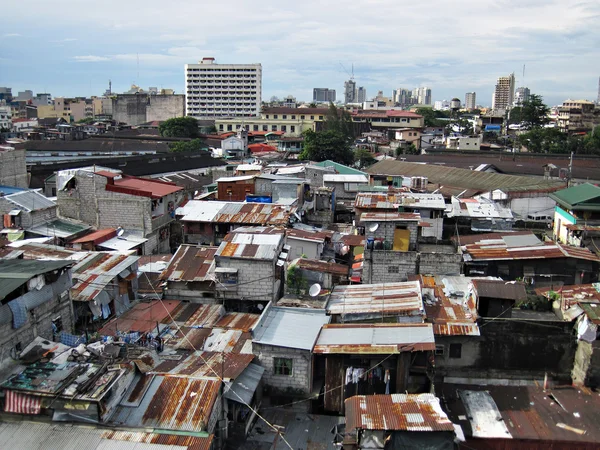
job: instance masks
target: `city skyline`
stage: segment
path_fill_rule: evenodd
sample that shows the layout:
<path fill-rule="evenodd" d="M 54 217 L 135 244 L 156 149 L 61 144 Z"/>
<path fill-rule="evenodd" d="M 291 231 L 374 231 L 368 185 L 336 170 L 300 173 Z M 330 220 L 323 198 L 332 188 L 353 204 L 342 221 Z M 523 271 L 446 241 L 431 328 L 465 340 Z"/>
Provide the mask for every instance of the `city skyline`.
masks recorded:
<path fill-rule="evenodd" d="M 314 86 L 328 86 L 340 93 L 348 75 L 339 62 L 349 69 L 353 63 L 356 83 L 372 93 L 382 90 L 388 95 L 399 86 L 410 88 L 426 85 L 432 89 L 435 100 L 463 97 L 465 92 L 476 91 L 481 102 L 489 103 L 498 76 L 515 71 L 518 86 L 525 85 L 551 105 L 559 104 L 567 98 L 595 100 L 597 96 L 598 67 L 589 62 L 600 59 L 600 50 L 594 44 L 600 40 L 600 32 L 592 24 L 600 6 L 594 3 L 563 2 L 507 1 L 492 6 L 469 0 L 458 6 L 430 0 L 427 17 L 420 13 L 421 6 L 407 6 L 384 0 L 375 7 L 362 1 L 342 8 L 338 5 L 308 4 L 299 9 L 264 1 L 255 5 L 233 4 L 234 16 L 218 5 L 190 4 L 163 14 L 156 14 L 162 4 L 150 1 L 140 5 L 110 1 L 101 5 L 75 4 L 64 10 L 41 0 L 10 1 L 5 6 L 5 14 L 11 18 L 0 35 L 0 62 L 3 67 L 0 85 L 11 86 L 15 92 L 30 89 L 59 96 L 100 95 L 112 78 L 114 92 L 125 92 L 131 84 L 172 88 L 181 94 L 184 90 L 183 65 L 211 55 L 224 64 L 261 63 L 263 68 L 263 98 L 291 95 L 310 102 Z M 386 37 L 376 30 L 393 26 L 399 13 L 407 20 L 401 32 Z M 211 21 L 199 27 L 181 27 L 193 16 L 211 16 Z M 398 41 L 403 36 L 411 38 L 411 45 L 398 52 Z M 310 12 L 318 6 L 322 17 L 337 17 L 334 21 L 321 21 Z M 523 64 L 528 65 L 524 81 L 520 75 Z M 32 61 L 45 70 L 31 70 Z M 274 16 L 264 16 L 263 10 L 275 11 Z M 287 23 L 297 23 L 291 31 Z"/>

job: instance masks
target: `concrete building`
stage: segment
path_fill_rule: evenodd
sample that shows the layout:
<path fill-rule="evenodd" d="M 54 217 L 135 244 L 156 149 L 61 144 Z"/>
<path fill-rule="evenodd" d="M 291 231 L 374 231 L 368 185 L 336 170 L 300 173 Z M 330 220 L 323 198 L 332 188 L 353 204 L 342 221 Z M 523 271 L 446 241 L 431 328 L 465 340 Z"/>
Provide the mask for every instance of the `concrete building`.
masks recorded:
<path fill-rule="evenodd" d="M 356 82 L 352 79 L 348 80 L 344 83 L 344 103 L 348 104 L 349 103 L 357 103 L 357 99 Z"/>
<path fill-rule="evenodd" d="M 119 94 L 112 98 L 112 116 L 115 121 L 134 126 L 153 121 L 163 121 L 185 115 L 185 95 L 152 95 L 143 93 L 141 94 Z"/>
<path fill-rule="evenodd" d="M 558 110 L 558 126 L 560 130 L 567 133 L 582 132 L 588 132 L 600 124 L 600 108 L 596 108 L 595 103 L 585 100 L 566 100 Z"/>
<path fill-rule="evenodd" d="M 508 109 L 513 105 L 515 86 L 515 79 L 514 72 L 508 76 L 502 76 L 498 78 L 493 95 L 492 102 L 492 109 L 504 111 Z"/>
<path fill-rule="evenodd" d="M 392 99 L 393 99 L 395 105 L 402 107 L 408 106 L 416 103 L 416 100 L 413 101 L 412 92 L 410 89 L 398 88 L 393 91 Z"/>
<path fill-rule="evenodd" d="M 449 150 L 480 150 L 482 140 L 482 136 L 448 136 L 446 139 L 446 148 Z"/>
<path fill-rule="evenodd" d="M 199 118 L 240 117 L 255 117 L 259 115 L 261 106 L 262 84 L 262 64 L 217 64 L 214 58 L 205 57 L 197 64 L 185 64 L 186 115 Z"/>
<path fill-rule="evenodd" d="M 10 106 L 0 106 L 0 132 L 6 132 L 12 130 L 12 112 Z"/>
<path fill-rule="evenodd" d="M 336 92 L 334 89 L 324 88 L 313 88 L 313 102 L 318 103 L 325 103 L 334 102 L 335 104 L 336 98 Z"/>
<path fill-rule="evenodd" d="M 5 228 L 20 229 L 29 229 L 57 218 L 57 204 L 36 191 L 23 189 L 13 190 L 7 191 L 6 187 L 0 187 L 4 194 L 0 196 L 0 214 L 9 215 L 4 221 Z"/>
<path fill-rule="evenodd" d="M 60 332 L 71 333 L 74 321 L 69 290 L 72 286 L 70 266 L 73 261 L 43 261 L 18 259 L 12 260 L 0 261 L 0 299 L 2 303 L 0 307 L 0 345 L 7 355 L 12 354 L 16 356 L 38 337 L 52 341 L 60 340 Z"/>
<path fill-rule="evenodd" d="M 413 90 L 412 97 L 416 100 L 416 104 L 423 105 L 432 105 L 432 92 L 430 88 L 425 86 L 423 87 L 416 88 Z"/>
<path fill-rule="evenodd" d="M 168 265 L 159 277 L 159 280 L 164 280 L 167 284 L 167 297 L 171 299 L 189 301 L 195 303 L 214 303 L 214 283 L 215 263 L 214 258 L 217 248 L 213 247 L 207 247 L 184 244 L 180 246 Z"/>
<path fill-rule="evenodd" d="M 33 106 L 50 105 L 52 104 L 52 97 L 50 93 L 39 93 L 32 99 L 31 103 Z"/>
<path fill-rule="evenodd" d="M 356 102 L 361 103 L 365 102 L 367 98 L 367 95 L 366 88 L 362 86 L 359 86 L 356 90 Z"/>
<path fill-rule="evenodd" d="M 112 99 L 108 97 L 97 97 L 92 99 L 93 110 L 93 114 L 95 118 L 112 118 L 113 111 L 112 106 L 113 108 Z"/>
<path fill-rule="evenodd" d="M 530 89 L 526 87 L 520 87 L 516 89 L 515 93 L 514 102 L 514 106 L 520 106 L 525 102 L 529 100 L 530 94 Z"/>
<path fill-rule="evenodd" d="M 0 146 L 0 185 L 10 186 L 22 188 L 27 188 L 29 185 L 26 163 L 26 153 L 25 149 L 16 149 L 12 147 L 4 146 Z"/>
<path fill-rule="evenodd" d="M 586 227 L 592 227 L 600 225 L 600 188 L 590 183 L 585 183 L 580 185 L 575 186 L 552 193 L 550 196 L 556 203 L 554 215 L 554 220 L 553 235 L 554 239 L 565 244 L 569 244 L 570 231 L 575 231 L 578 225 Z"/>
<path fill-rule="evenodd" d="M 143 254 L 168 253 L 170 249 L 170 224 L 174 221 L 176 208 L 183 199 L 183 188 L 167 182 L 145 179 L 123 175 L 121 171 L 96 167 L 87 167 L 78 169 L 59 171 L 57 175 L 57 202 L 61 217 L 77 219 L 98 228 L 119 228 L 148 240 L 144 243 Z"/>
<path fill-rule="evenodd" d="M 283 230 L 270 227 L 242 227 L 226 235 L 215 254 L 216 269 L 215 269 L 217 298 L 226 302 L 240 300 L 239 308 L 246 309 L 259 302 L 265 303 L 278 300 L 282 294 L 284 279 L 283 269 L 284 261 L 280 259 L 284 243 L 284 234 Z"/>
<path fill-rule="evenodd" d="M 279 395 L 292 392 L 298 397 L 303 397 L 311 393 L 313 389 L 313 375 L 315 371 L 313 360 L 312 351 L 322 326 L 329 323 L 330 318 L 325 314 L 325 310 L 319 309 L 279 307 L 269 304 L 262 314 L 253 331 L 252 349 L 254 354 L 265 369 L 263 376 L 264 384 L 270 394 Z"/>
<path fill-rule="evenodd" d="M 476 108 L 476 92 L 469 92 L 465 94 L 465 103 L 464 105 L 466 110 L 472 110 Z"/>

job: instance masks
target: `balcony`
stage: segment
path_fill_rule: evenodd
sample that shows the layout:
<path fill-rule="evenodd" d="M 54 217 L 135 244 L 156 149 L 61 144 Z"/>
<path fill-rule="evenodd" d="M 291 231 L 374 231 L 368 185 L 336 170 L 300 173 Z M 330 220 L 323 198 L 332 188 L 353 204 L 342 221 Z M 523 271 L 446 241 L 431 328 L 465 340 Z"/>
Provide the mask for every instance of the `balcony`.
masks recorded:
<path fill-rule="evenodd" d="M 154 231 L 168 224 L 174 220 L 169 214 L 163 214 L 159 216 L 157 216 L 152 218 L 152 231 Z"/>

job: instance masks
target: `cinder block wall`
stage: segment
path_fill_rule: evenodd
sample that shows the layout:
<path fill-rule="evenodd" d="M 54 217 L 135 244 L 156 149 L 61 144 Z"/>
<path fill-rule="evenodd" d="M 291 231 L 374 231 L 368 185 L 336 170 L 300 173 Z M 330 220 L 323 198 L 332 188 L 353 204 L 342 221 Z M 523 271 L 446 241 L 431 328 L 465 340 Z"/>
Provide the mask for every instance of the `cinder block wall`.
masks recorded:
<path fill-rule="evenodd" d="M 310 351 L 265 345 L 253 343 L 253 352 L 258 359 L 261 366 L 265 368 L 262 380 L 265 385 L 272 387 L 280 391 L 284 391 L 289 388 L 308 394 L 310 391 L 310 377 L 312 372 L 311 355 Z M 274 358 L 291 358 L 293 361 L 293 371 L 292 376 L 274 374 Z"/>
<path fill-rule="evenodd" d="M 29 185 L 26 164 L 26 153 L 25 149 L 14 149 L 16 150 L 0 151 L 0 185 L 12 186 L 26 189 Z"/>

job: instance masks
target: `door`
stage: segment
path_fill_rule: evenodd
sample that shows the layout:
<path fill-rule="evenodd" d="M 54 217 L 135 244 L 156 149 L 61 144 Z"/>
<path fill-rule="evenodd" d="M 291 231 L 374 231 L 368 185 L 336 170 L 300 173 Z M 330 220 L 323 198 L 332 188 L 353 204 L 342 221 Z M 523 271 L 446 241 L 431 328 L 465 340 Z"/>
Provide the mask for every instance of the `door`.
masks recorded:
<path fill-rule="evenodd" d="M 410 236 L 410 230 L 401 228 L 396 228 L 394 232 L 394 236 L 393 249 L 395 251 L 401 251 L 406 252 L 409 250 Z"/>

